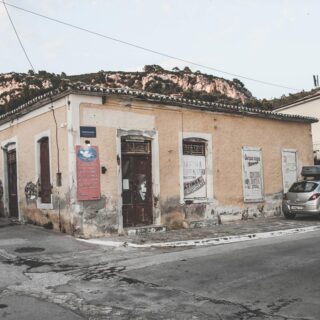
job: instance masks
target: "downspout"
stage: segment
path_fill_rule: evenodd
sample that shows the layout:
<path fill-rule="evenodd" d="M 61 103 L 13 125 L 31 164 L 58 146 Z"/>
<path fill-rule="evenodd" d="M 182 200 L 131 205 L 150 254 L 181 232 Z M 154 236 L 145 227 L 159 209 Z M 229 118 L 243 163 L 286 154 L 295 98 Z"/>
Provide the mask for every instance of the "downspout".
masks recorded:
<path fill-rule="evenodd" d="M 58 195 L 58 214 L 59 228 L 60 232 L 62 232 L 61 215 L 61 203 L 59 187 L 61 187 L 62 183 L 61 179 L 60 164 L 60 151 L 59 147 L 58 130 L 58 126 L 55 114 L 55 112 L 53 104 L 52 97 L 50 97 L 51 101 L 51 109 L 53 117 L 55 124 L 56 143 L 57 155 L 57 167 L 56 180 L 56 184 Z"/>

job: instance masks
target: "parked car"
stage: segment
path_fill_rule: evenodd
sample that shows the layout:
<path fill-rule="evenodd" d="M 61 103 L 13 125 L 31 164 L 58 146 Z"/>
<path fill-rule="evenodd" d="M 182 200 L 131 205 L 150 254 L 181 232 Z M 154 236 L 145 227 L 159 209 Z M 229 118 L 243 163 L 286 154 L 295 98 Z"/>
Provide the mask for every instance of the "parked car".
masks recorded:
<path fill-rule="evenodd" d="M 282 209 L 285 217 L 289 219 L 295 219 L 296 214 L 313 213 L 320 214 L 320 179 L 318 178 L 315 180 L 306 180 L 295 182 L 290 188 L 283 198 L 282 205 Z"/>

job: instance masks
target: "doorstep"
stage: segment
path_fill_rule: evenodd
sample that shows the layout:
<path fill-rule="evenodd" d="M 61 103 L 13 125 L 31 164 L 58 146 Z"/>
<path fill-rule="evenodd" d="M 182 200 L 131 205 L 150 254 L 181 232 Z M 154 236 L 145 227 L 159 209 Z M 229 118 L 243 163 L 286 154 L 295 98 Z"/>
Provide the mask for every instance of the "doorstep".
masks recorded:
<path fill-rule="evenodd" d="M 168 230 L 166 226 L 160 225 L 149 225 L 149 226 L 125 228 L 124 231 L 128 236 L 140 235 L 144 235 L 149 234 L 166 232 Z"/>

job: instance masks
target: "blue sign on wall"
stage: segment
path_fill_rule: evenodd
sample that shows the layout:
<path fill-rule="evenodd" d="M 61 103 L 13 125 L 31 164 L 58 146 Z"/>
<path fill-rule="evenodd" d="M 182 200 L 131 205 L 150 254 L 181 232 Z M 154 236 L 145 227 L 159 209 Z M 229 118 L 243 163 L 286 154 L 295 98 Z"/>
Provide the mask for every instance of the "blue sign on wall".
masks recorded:
<path fill-rule="evenodd" d="M 82 126 L 80 126 L 80 137 L 95 138 L 96 136 L 96 127 Z"/>

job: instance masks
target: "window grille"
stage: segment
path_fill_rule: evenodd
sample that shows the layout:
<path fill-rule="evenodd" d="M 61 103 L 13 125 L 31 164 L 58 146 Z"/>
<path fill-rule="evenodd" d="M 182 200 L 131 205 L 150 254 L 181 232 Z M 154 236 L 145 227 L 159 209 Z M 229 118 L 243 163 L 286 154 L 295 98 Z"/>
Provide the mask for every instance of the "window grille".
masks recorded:
<path fill-rule="evenodd" d="M 194 142 L 184 141 L 183 144 L 183 155 L 188 155 L 201 156 L 205 156 L 205 143 L 198 142 Z"/>
<path fill-rule="evenodd" d="M 150 142 L 142 141 L 122 141 L 121 148 L 123 154 L 150 154 L 151 152 Z"/>

